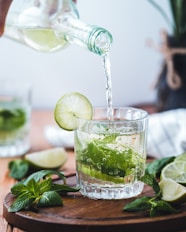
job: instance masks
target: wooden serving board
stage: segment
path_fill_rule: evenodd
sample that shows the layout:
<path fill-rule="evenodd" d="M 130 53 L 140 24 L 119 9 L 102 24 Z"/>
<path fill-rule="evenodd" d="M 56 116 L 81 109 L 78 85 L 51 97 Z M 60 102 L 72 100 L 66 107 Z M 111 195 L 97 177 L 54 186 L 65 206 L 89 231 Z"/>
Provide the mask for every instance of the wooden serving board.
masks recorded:
<path fill-rule="evenodd" d="M 186 205 L 183 205 L 180 213 L 164 216 L 150 218 L 146 212 L 127 213 L 122 210 L 125 204 L 135 199 L 119 200 L 95 200 L 84 197 L 79 193 L 75 193 L 62 197 L 64 205 L 63 207 L 42 208 L 32 211 L 22 211 L 15 213 L 9 213 L 8 208 L 14 200 L 14 196 L 10 193 L 5 197 L 4 204 L 4 216 L 8 223 L 23 230 L 33 232 L 39 232 L 43 231 L 48 232 L 58 232 L 62 231 L 67 232 L 101 232 L 105 231 L 110 232 L 131 232 L 135 231 L 152 232 L 174 232 L 186 230 Z M 153 195 L 153 191 L 146 185 L 142 195 L 149 196 Z M 75 182 L 75 176 L 67 179 L 69 182 L 68 184 Z"/>

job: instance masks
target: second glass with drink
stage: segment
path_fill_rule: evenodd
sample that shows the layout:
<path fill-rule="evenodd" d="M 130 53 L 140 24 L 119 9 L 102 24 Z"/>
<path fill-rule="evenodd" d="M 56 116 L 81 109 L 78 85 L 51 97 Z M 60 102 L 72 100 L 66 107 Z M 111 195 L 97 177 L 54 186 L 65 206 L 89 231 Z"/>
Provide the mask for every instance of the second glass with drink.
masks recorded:
<path fill-rule="evenodd" d="M 31 110 L 31 88 L 30 84 L 22 81 L 20 84 L 17 80 L 3 79 L 0 82 L 0 157 L 11 157 L 23 155 L 30 149 L 30 143 L 29 134 L 30 130 Z"/>

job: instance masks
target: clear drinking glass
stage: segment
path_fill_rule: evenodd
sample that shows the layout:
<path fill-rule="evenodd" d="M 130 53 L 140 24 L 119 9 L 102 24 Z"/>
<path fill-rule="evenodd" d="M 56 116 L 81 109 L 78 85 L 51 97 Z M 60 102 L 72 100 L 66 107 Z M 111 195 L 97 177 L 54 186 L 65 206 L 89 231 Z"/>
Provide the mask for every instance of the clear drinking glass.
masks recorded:
<path fill-rule="evenodd" d="M 30 145 L 29 134 L 30 127 L 31 105 L 31 86 L 27 83 L 21 82 L 21 83 L 17 81 L 12 79 L 13 80 L 0 80 L 0 157 L 12 157 L 22 155 L 30 149 Z"/>
<path fill-rule="evenodd" d="M 75 132 L 75 145 L 77 177 L 77 184 L 82 195 L 95 199 L 122 199 L 129 198 L 139 195 L 143 190 L 144 184 L 139 179 L 144 175 L 146 159 L 146 145 L 148 121 L 148 114 L 146 111 L 139 109 L 127 107 L 123 108 L 113 108 L 113 120 L 107 120 L 107 108 L 95 108 L 93 120 L 87 121 L 88 120 L 79 119 L 79 124 L 78 128 Z"/>

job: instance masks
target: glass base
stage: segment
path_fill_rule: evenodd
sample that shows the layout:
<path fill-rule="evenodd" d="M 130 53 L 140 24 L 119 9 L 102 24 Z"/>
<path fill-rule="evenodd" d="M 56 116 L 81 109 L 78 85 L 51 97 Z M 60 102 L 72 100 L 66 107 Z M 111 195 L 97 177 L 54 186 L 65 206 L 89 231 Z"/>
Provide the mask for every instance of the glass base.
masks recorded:
<path fill-rule="evenodd" d="M 126 199 L 134 197 L 142 193 L 144 187 L 144 183 L 139 181 L 137 181 L 133 183 L 121 185 L 110 185 L 92 184 L 82 181 L 81 180 L 78 187 L 80 187 L 80 191 L 82 195 L 92 199 L 109 199 L 107 200 L 116 199 Z"/>
<path fill-rule="evenodd" d="M 23 140 L 25 141 L 17 141 L 16 144 L 4 145 L 0 145 L 0 157 L 14 157 L 24 155 L 30 148 L 30 142 Z"/>

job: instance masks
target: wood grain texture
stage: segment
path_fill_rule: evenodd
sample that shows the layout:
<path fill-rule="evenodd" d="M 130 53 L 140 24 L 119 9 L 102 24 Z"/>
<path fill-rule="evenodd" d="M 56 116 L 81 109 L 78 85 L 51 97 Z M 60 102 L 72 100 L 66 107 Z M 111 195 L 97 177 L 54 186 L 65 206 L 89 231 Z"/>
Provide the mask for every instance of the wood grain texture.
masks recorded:
<path fill-rule="evenodd" d="M 12 193 L 7 195 L 4 202 L 4 217 L 12 225 L 24 230 L 38 232 L 43 231 L 47 232 L 52 231 L 58 232 L 59 231 L 72 232 L 70 231 L 83 232 L 85 231 L 90 232 L 106 231 L 111 232 L 125 231 L 129 232 L 135 231 L 166 232 L 177 231 L 186 229 L 186 205 L 183 205 L 180 213 L 165 216 L 161 216 L 150 218 L 147 212 L 139 212 L 131 213 L 123 212 L 124 205 L 134 199 L 120 200 L 95 200 L 84 197 L 79 193 L 74 193 L 63 197 L 64 206 L 60 207 L 40 208 L 33 211 L 22 211 L 15 213 L 9 213 L 7 209 L 11 205 L 14 200 Z M 146 185 L 142 195 L 149 196 L 153 195 L 153 190 Z M 68 179 L 70 185 L 75 181 L 75 177 Z"/>

